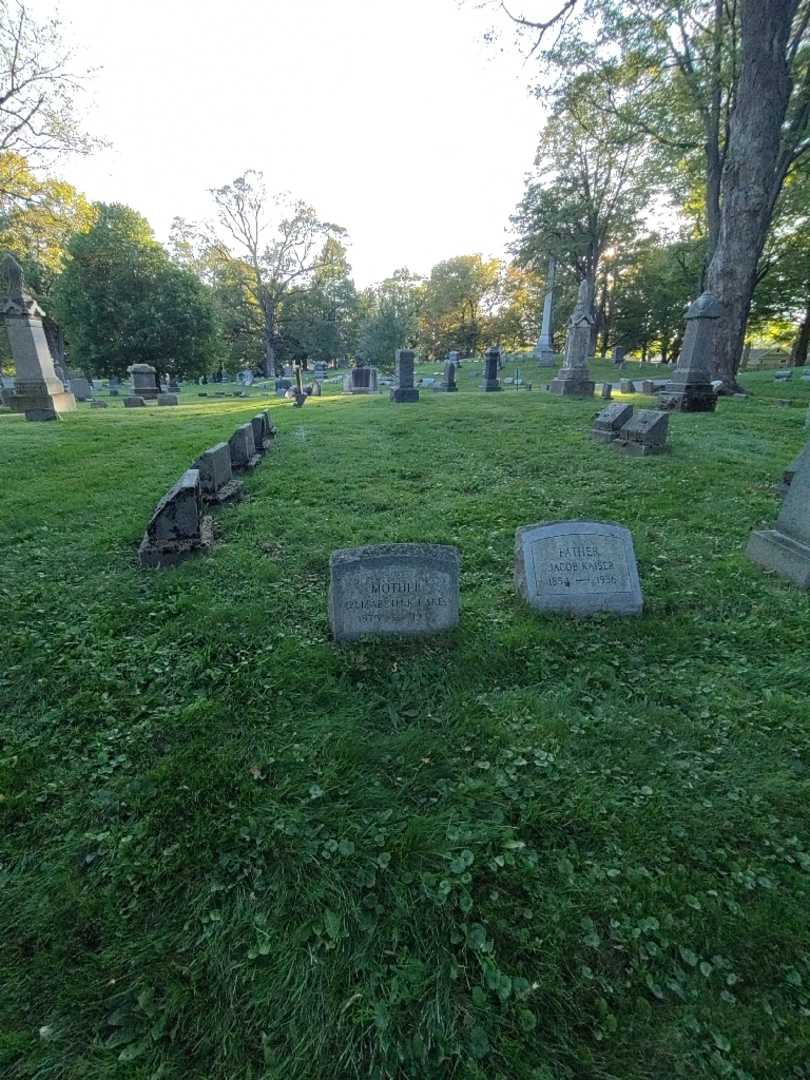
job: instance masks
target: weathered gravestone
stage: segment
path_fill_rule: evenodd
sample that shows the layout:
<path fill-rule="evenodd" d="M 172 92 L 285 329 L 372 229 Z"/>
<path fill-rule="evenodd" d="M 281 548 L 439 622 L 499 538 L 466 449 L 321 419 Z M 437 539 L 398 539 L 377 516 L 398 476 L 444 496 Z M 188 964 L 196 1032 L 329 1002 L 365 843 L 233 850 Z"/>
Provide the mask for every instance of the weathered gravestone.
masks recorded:
<path fill-rule="evenodd" d="M 149 523 L 138 553 L 140 565 L 145 568 L 158 568 L 175 566 L 195 553 L 209 549 L 213 541 L 212 519 L 204 516 L 199 474 L 195 468 L 186 471 L 177 483 L 158 504 Z"/>
<path fill-rule="evenodd" d="M 564 364 L 550 384 L 551 392 L 565 396 L 593 396 L 595 385 L 591 378 L 586 359 L 590 353 L 595 320 L 593 316 L 590 290 L 587 280 L 583 280 L 580 285 L 576 306 L 569 321 Z"/>
<path fill-rule="evenodd" d="M 779 370 L 774 373 L 774 381 L 788 381 L 792 379 L 793 375 L 793 370 Z"/>
<path fill-rule="evenodd" d="M 5 394 L 4 400 L 14 411 L 25 415 L 27 421 L 57 420 L 61 413 L 75 409 L 76 405 L 74 394 L 65 390 L 64 384 L 57 375 L 42 323 L 43 311 L 25 288 L 22 269 L 12 255 L 5 255 L 0 264 L 0 275 L 5 281 L 5 294 L 0 302 L 0 314 L 4 319 L 15 370 L 14 392 Z"/>
<path fill-rule="evenodd" d="M 249 422 L 237 428 L 229 441 L 232 469 L 236 471 L 246 471 L 254 469 L 260 461 L 260 456 L 256 449 L 252 424 Z"/>
<path fill-rule="evenodd" d="M 419 401 L 419 391 L 414 385 L 414 373 L 415 351 L 407 349 L 400 349 L 395 352 L 395 375 L 396 387 L 390 391 L 390 401 L 398 403 L 411 403 Z"/>
<path fill-rule="evenodd" d="M 443 373 L 443 379 L 441 383 L 433 387 L 433 390 L 443 392 L 457 392 L 458 388 L 456 378 L 457 365 L 455 361 L 449 358 L 455 354 L 450 353 L 444 364 Z"/>
<path fill-rule="evenodd" d="M 717 395 L 711 384 L 711 366 L 714 353 L 714 343 L 722 307 L 711 293 L 705 291 L 689 308 L 686 315 L 687 327 L 677 366 L 660 399 L 663 407 L 683 411 L 715 411 Z"/>
<path fill-rule="evenodd" d="M 70 391 L 78 402 L 84 402 L 92 400 L 93 396 L 93 389 L 89 381 L 83 376 L 72 375 L 69 377 Z"/>
<path fill-rule="evenodd" d="M 322 391 L 321 382 L 316 376 L 313 382 L 311 389 L 311 396 L 319 397 L 322 396 Z"/>
<path fill-rule="evenodd" d="M 484 366 L 484 379 L 479 388 L 486 392 L 495 392 L 502 390 L 499 377 L 499 373 L 501 358 L 501 353 L 499 348 L 495 346 L 491 346 L 485 351 Z"/>
<path fill-rule="evenodd" d="M 206 504 L 220 504 L 241 498 L 244 486 L 241 481 L 234 479 L 232 472 L 230 448 L 228 443 L 222 442 L 205 451 L 194 463 L 192 467 L 198 471 L 202 498 Z"/>
<path fill-rule="evenodd" d="M 157 399 L 161 391 L 156 370 L 153 366 L 143 363 L 133 365 L 128 369 L 132 376 L 134 395 L 153 400 Z"/>
<path fill-rule="evenodd" d="M 346 391 L 351 394 L 369 394 L 377 391 L 377 369 L 367 366 L 364 360 L 358 357 L 347 378 Z"/>
<path fill-rule="evenodd" d="M 354 640 L 366 634 L 404 636 L 435 634 L 450 629 L 459 622 L 459 551 L 453 546 L 410 543 L 375 545 L 335 551 L 330 558 L 329 622 L 335 640 Z"/>
<path fill-rule="evenodd" d="M 612 383 L 603 383 L 601 390 L 601 398 L 604 400 L 612 400 Z"/>
<path fill-rule="evenodd" d="M 178 396 L 175 394 L 166 392 L 158 395 L 157 401 L 159 406 L 178 406 Z"/>
<path fill-rule="evenodd" d="M 266 411 L 258 414 L 252 418 L 250 423 L 253 429 L 254 443 L 257 453 L 262 454 L 271 448 L 272 444 L 272 434 L 269 428 L 269 418 Z"/>
<path fill-rule="evenodd" d="M 655 381 L 646 379 L 641 381 L 640 389 L 643 394 L 651 395 L 655 393 L 656 389 Z"/>
<path fill-rule="evenodd" d="M 635 393 L 635 386 L 633 380 L 620 380 L 619 389 L 621 394 L 628 394 Z"/>
<path fill-rule="evenodd" d="M 594 440 L 605 443 L 613 442 L 618 436 L 620 429 L 631 419 L 634 410 L 632 405 L 616 403 L 602 410 L 596 417 L 593 423 L 591 434 Z"/>
<path fill-rule="evenodd" d="M 110 405 L 107 401 L 95 399 L 90 402 L 90 406 L 97 409 L 100 408 L 106 408 Z"/>
<path fill-rule="evenodd" d="M 632 538 L 629 530 L 617 524 L 580 521 L 566 521 L 525 526 L 516 532 L 515 581 L 517 592 L 536 610 L 586 616 L 602 611 L 634 616 L 642 611 L 643 603 Z"/>
<path fill-rule="evenodd" d="M 790 486 L 796 473 L 800 467 L 803 459 L 810 454 L 810 443 L 808 443 L 783 471 L 783 476 L 782 483 L 776 487 L 781 494 L 785 495 Z"/>
<path fill-rule="evenodd" d="M 124 406 L 128 408 L 141 407 L 145 407 L 146 403 L 143 397 L 137 396 L 129 396 L 124 399 Z"/>
<path fill-rule="evenodd" d="M 759 565 L 774 572 L 803 589 L 810 589 L 810 454 L 803 454 L 786 495 L 774 529 L 752 532 L 747 548 L 747 556 Z"/>
<path fill-rule="evenodd" d="M 628 454 L 638 456 L 645 456 L 663 452 L 666 447 L 669 421 L 669 414 L 658 410 L 640 410 L 621 428 L 615 445 Z"/>

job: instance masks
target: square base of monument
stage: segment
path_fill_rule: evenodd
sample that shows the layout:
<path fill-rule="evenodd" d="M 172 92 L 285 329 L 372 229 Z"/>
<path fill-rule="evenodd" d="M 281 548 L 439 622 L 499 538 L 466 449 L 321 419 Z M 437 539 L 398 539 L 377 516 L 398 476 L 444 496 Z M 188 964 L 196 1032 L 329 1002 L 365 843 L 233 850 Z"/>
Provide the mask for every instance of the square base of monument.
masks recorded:
<path fill-rule="evenodd" d="M 693 412 L 715 411 L 717 402 L 717 395 L 711 387 L 697 386 L 692 387 L 688 386 L 679 389 L 666 389 L 658 395 L 659 408 L 676 411 Z"/>
<path fill-rule="evenodd" d="M 138 550 L 139 565 L 143 568 L 170 568 L 176 566 L 197 554 L 207 552 L 213 546 L 213 525 L 211 516 L 202 518 L 200 529 L 200 538 L 195 540 L 180 541 L 158 545 L 153 543 L 145 536 Z"/>
<path fill-rule="evenodd" d="M 432 388 L 434 391 L 441 392 L 458 392 L 458 386 L 456 385 L 449 386 L 445 385 L 439 385 Z"/>
<path fill-rule="evenodd" d="M 502 390 L 500 383 L 496 381 L 490 382 L 491 381 L 486 381 L 480 385 L 480 389 L 485 392 L 498 392 Z"/>
<path fill-rule="evenodd" d="M 234 472 L 241 472 L 252 471 L 260 464 L 261 458 L 261 454 L 256 453 L 250 458 L 248 462 L 238 465 L 234 464 L 232 467 Z"/>
<path fill-rule="evenodd" d="M 595 388 L 595 382 L 587 380 L 558 379 L 553 380 L 549 386 L 549 392 L 564 396 L 589 397 L 594 396 Z"/>
<path fill-rule="evenodd" d="M 370 387 L 356 387 L 350 389 L 347 393 L 354 395 L 365 394 L 369 394 L 372 392 Z"/>
<path fill-rule="evenodd" d="M 8 403 L 14 412 L 25 414 L 27 420 L 39 421 L 57 419 L 61 413 L 76 410 L 76 401 L 74 395 L 69 392 L 50 395 L 46 394 L 21 394 L 16 392 L 8 396 Z"/>
<path fill-rule="evenodd" d="M 203 493 L 203 500 L 206 505 L 221 505 L 228 502 L 240 500 L 243 496 L 244 492 L 243 483 L 237 480 L 232 480 L 219 489 L 216 493 L 210 494 Z"/>
<path fill-rule="evenodd" d="M 419 390 L 416 388 L 397 388 L 390 391 L 390 401 L 398 403 L 419 402 Z"/>
<path fill-rule="evenodd" d="M 810 590 L 810 547 L 775 530 L 764 530 L 752 532 L 746 550 L 748 558 L 765 569 L 770 570 L 804 590 Z"/>

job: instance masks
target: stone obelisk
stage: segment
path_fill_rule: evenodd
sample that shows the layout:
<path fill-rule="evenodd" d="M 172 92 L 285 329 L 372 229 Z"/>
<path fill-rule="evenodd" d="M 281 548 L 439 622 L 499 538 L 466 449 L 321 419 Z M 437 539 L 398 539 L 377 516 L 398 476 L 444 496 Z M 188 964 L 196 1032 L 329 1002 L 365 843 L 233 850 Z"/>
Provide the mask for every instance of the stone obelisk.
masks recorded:
<path fill-rule="evenodd" d="M 76 406 L 74 395 L 66 391 L 64 385 L 57 375 L 42 324 L 43 313 L 36 302 L 25 289 L 22 270 L 12 255 L 6 254 L 0 262 L 0 278 L 6 281 L 6 294 L 0 305 L 0 313 L 4 318 L 15 368 L 15 388 L 8 401 L 14 411 L 24 413 L 27 420 L 40 421 L 57 419 L 62 412 L 73 410 Z"/>
<path fill-rule="evenodd" d="M 704 292 L 689 308 L 686 315 L 687 327 L 682 348 L 677 366 L 659 399 L 663 407 L 683 411 L 714 411 L 717 401 L 717 395 L 711 384 L 711 368 L 716 333 L 722 311 L 720 304 L 710 292 Z"/>
<path fill-rule="evenodd" d="M 553 298 L 556 279 L 557 261 L 552 256 L 549 260 L 547 282 L 543 310 L 541 333 L 535 348 L 534 353 L 540 367 L 555 367 L 556 359 L 553 347 L 551 330 L 552 326 Z"/>
<path fill-rule="evenodd" d="M 564 363 L 549 387 L 551 392 L 566 396 L 594 396 L 595 385 L 587 365 L 587 359 L 590 353 L 594 320 L 591 307 L 591 295 L 588 281 L 584 278 L 580 285 L 577 302 L 573 314 L 569 320 Z"/>

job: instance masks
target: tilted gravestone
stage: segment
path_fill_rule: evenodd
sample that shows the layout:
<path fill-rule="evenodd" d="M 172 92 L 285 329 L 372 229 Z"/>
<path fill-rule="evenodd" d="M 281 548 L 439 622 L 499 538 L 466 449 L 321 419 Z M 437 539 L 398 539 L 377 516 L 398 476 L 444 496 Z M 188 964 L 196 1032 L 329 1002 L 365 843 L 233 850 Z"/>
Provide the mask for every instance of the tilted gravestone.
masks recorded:
<path fill-rule="evenodd" d="M 603 383 L 601 390 L 601 398 L 604 400 L 612 400 L 612 390 L 613 388 L 611 383 Z"/>
<path fill-rule="evenodd" d="M 221 442 L 205 451 L 194 463 L 192 467 L 198 470 L 202 497 L 205 503 L 218 505 L 241 498 L 243 490 L 243 483 L 233 477 L 232 472 L 230 448 L 228 443 Z"/>
<path fill-rule="evenodd" d="M 455 547 L 431 544 L 409 543 L 374 545 L 335 551 L 330 559 L 329 622 L 335 640 L 353 640 L 368 634 L 392 636 L 409 636 L 435 634 L 450 629 L 459 622 L 459 552 Z"/>
<path fill-rule="evenodd" d="M 262 454 L 268 450 L 271 444 L 270 440 L 266 435 L 266 421 L 264 413 L 260 413 L 253 417 L 250 422 L 253 430 L 254 444 L 257 453 Z"/>
<path fill-rule="evenodd" d="M 124 406 L 128 408 L 141 407 L 145 407 L 146 403 L 143 397 L 137 396 L 129 396 L 124 399 Z"/>
<path fill-rule="evenodd" d="M 630 531 L 618 524 L 580 521 L 565 521 L 524 526 L 516 532 L 515 581 L 517 591 L 529 605 L 541 611 L 586 616 L 600 612 L 633 615 L 642 613 L 643 602 L 632 538 Z"/>
<path fill-rule="evenodd" d="M 752 533 L 747 548 L 747 556 L 757 564 L 776 573 L 803 589 L 810 589 L 810 454 L 803 454 L 788 490 L 774 528 L 769 530 L 756 531 Z"/>
<path fill-rule="evenodd" d="M 714 344 L 722 309 L 720 304 L 710 292 L 704 292 L 689 308 L 686 315 L 687 327 L 677 366 L 660 399 L 662 406 L 682 411 L 715 411 L 717 395 L 711 384 L 711 369 L 714 352 Z"/>
<path fill-rule="evenodd" d="M 407 349 L 400 349 L 395 352 L 395 375 L 396 387 L 390 391 L 390 401 L 398 403 L 411 403 L 419 401 L 419 391 L 414 385 L 414 375 L 415 351 Z"/>
<path fill-rule="evenodd" d="M 204 516 L 199 474 L 195 468 L 186 471 L 177 483 L 161 500 L 153 513 L 138 551 L 139 563 L 143 568 L 160 568 L 174 566 L 200 551 L 208 550 L 213 543 L 212 519 Z"/>
<path fill-rule="evenodd" d="M 232 469 L 236 471 L 245 471 L 254 469 L 260 461 L 260 456 L 257 452 L 253 432 L 253 425 L 249 422 L 238 427 L 229 441 Z"/>
<path fill-rule="evenodd" d="M 486 392 L 496 392 L 502 389 L 500 382 L 499 374 L 501 358 L 501 353 L 499 347 L 493 346 L 486 350 L 484 362 L 484 379 L 479 388 Z"/>
<path fill-rule="evenodd" d="M 178 396 L 175 394 L 166 392 L 158 395 L 157 401 L 159 406 L 178 406 Z"/>
<path fill-rule="evenodd" d="M 668 436 L 669 414 L 658 410 L 638 410 L 620 430 L 615 445 L 628 454 L 638 456 L 644 456 L 661 453 L 665 450 Z"/>
<path fill-rule="evenodd" d="M 616 403 L 602 410 L 594 420 L 591 432 L 592 438 L 596 441 L 607 443 L 614 441 L 618 436 L 620 429 L 631 419 L 634 410 L 632 405 Z"/>

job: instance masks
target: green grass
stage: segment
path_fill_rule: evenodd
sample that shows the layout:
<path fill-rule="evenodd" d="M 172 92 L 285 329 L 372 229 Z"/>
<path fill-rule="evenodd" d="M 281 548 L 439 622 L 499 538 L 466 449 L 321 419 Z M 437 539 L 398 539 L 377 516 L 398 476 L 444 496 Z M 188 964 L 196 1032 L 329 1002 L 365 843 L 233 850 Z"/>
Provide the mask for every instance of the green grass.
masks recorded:
<path fill-rule="evenodd" d="M 0 415 L 2 661 L 0 665 L 0 1075 L 34 1080 L 277 1080 L 386 1077 L 488 1080 L 656 1080 L 673 1077 L 810 1078 L 810 598 L 745 561 L 747 534 L 779 511 L 773 485 L 806 438 L 807 383 L 777 388 L 804 408 L 777 407 L 770 374 L 745 376 L 756 397 L 721 401 L 716 415 L 673 415 L 671 455 L 631 460 L 588 440 L 596 402 L 561 401 L 541 392 L 478 394 L 474 367 L 464 364 L 459 395 L 423 394 L 419 405 L 392 406 L 386 398 L 321 397 L 299 410 L 275 399 L 269 403 L 281 437 L 247 485 L 250 500 L 217 512 L 215 551 L 172 572 L 139 572 L 134 553 L 152 506 L 195 456 L 256 412 L 260 400 L 184 398 L 179 408 L 79 410 L 57 425 Z M 462 624 L 445 638 L 335 646 L 325 617 L 329 551 L 338 547 L 386 540 L 455 543 L 462 551 Z M 646 610 L 640 619 L 539 617 L 519 603 L 511 583 L 514 530 L 523 523 L 581 517 L 620 521 L 634 533 Z"/>

